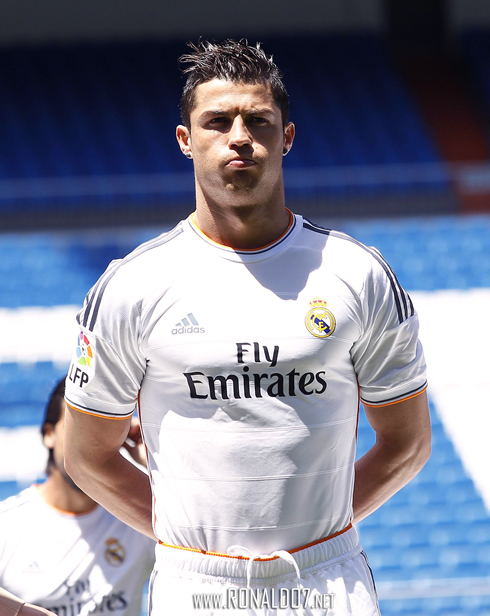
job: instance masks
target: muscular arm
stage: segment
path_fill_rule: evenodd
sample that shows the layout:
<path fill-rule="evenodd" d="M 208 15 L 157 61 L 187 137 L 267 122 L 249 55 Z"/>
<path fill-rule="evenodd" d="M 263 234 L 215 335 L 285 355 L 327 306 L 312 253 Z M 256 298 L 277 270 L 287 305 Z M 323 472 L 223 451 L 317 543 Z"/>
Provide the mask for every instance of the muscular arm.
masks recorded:
<path fill-rule="evenodd" d="M 54 613 L 44 608 L 33 605 L 25 602 L 21 599 L 2 588 L 0 588 L 0 616 L 56 616 Z"/>
<path fill-rule="evenodd" d="M 66 412 L 64 446 L 65 468 L 76 484 L 92 498 L 121 520 L 138 531 L 156 540 L 152 528 L 152 501 L 151 490 L 148 476 L 120 454 L 119 450 L 126 438 L 130 429 L 131 419 L 112 420 L 93 416 L 68 408 Z"/>
<path fill-rule="evenodd" d="M 376 510 L 394 494 L 410 481 L 421 469 L 429 458 L 431 445 L 431 431 L 427 397 L 425 392 L 413 398 L 385 407 L 365 407 L 366 417 L 376 433 L 376 444 L 355 464 L 355 476 L 353 505 L 354 513 L 354 522 L 358 522 Z"/>

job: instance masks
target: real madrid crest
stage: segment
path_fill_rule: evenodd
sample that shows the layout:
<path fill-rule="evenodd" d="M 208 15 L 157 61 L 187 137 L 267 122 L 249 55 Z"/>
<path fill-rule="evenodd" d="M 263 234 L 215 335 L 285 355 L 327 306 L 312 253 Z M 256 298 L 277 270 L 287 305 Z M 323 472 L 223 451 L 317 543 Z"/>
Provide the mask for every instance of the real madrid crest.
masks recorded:
<path fill-rule="evenodd" d="M 309 302 L 311 308 L 306 315 L 305 324 L 309 332 L 315 336 L 321 338 L 325 338 L 329 336 L 334 332 L 336 325 L 336 321 L 334 316 L 331 311 L 327 309 L 327 302 L 324 300 L 317 297 Z"/>
<path fill-rule="evenodd" d="M 110 538 L 105 541 L 107 548 L 105 552 L 105 557 L 108 563 L 113 566 L 118 566 L 122 565 L 124 561 L 126 556 L 124 547 L 120 544 L 118 540 L 114 538 Z"/>

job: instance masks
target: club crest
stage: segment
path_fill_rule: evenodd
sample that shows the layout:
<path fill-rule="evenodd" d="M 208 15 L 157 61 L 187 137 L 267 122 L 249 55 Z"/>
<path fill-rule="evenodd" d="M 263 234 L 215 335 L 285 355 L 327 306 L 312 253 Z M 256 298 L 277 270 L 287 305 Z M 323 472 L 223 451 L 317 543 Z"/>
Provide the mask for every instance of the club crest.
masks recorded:
<path fill-rule="evenodd" d="M 310 309 L 307 314 L 305 320 L 305 324 L 309 332 L 316 337 L 323 338 L 329 337 L 334 332 L 336 325 L 336 321 L 334 316 L 331 311 L 327 309 L 327 302 L 324 300 L 317 297 L 310 301 Z"/>
<path fill-rule="evenodd" d="M 113 566 L 119 566 L 123 564 L 126 555 L 124 547 L 120 544 L 118 540 L 114 538 L 111 538 L 105 541 L 107 548 L 105 552 L 105 557 L 108 563 Z"/>

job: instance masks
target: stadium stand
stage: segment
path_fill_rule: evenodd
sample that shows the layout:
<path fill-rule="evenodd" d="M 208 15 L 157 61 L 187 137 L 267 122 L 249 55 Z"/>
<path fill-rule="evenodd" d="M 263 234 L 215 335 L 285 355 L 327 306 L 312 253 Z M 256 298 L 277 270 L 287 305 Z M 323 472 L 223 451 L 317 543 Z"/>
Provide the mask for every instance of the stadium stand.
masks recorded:
<path fill-rule="evenodd" d="M 192 174 L 189 162 L 180 155 L 174 136 L 179 119 L 178 103 L 182 84 L 176 60 L 187 48 L 181 43 L 130 43 L 8 48 L 0 51 L 0 70 L 4 103 L 0 110 L 4 146 L 0 155 L 0 216 L 14 216 L 20 206 L 38 216 L 40 212 L 58 208 L 60 215 L 69 212 L 84 226 L 89 222 L 83 212 L 90 206 L 116 214 L 116 207 L 143 209 L 156 200 L 167 206 L 192 199 Z M 437 167 L 441 160 L 414 102 L 390 61 L 385 39 L 370 34 L 278 39 L 264 42 L 284 71 L 292 102 L 292 116 L 298 127 L 294 153 L 285 160 L 286 186 L 292 198 L 342 198 L 351 195 L 382 195 L 389 191 L 399 195 L 424 190 L 442 193 L 449 191 L 448 176 Z M 378 174 L 357 172 L 352 182 L 352 170 L 367 168 L 376 167 Z M 304 169 L 317 170 L 305 177 Z"/>
<path fill-rule="evenodd" d="M 486 30 L 471 29 L 463 33 L 461 37 L 463 53 L 478 87 L 480 96 L 481 96 L 488 116 L 490 112 L 490 77 L 488 69 L 490 58 L 490 32 Z"/>

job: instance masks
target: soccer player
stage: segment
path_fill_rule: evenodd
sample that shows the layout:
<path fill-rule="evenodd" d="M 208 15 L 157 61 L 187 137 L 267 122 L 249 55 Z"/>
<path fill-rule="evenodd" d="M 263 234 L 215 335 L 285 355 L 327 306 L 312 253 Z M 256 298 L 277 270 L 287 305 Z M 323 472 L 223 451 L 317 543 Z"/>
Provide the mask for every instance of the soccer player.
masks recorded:
<path fill-rule="evenodd" d="M 4 599 L 3 604 L 19 609 L 25 601 L 48 609 L 59 616 L 76 616 L 93 612 L 116 612 L 122 616 L 140 616 L 143 590 L 154 563 L 155 542 L 126 525 L 105 510 L 75 485 L 64 469 L 63 440 L 65 412 L 64 391 L 65 386 L 63 378 L 55 388 L 48 403 L 42 429 L 44 442 L 49 450 L 46 482 L 34 485 L 0 504 L 0 586 L 21 598 L 23 602 L 15 604 L 15 598 Z M 128 447 L 138 463 L 144 462 L 141 457 L 142 446 Z M 129 430 L 132 444 L 138 441 L 139 426 L 133 423 Z M 21 611 L 37 609 L 31 605 Z"/>
<path fill-rule="evenodd" d="M 379 252 L 339 232 L 321 228 L 286 209 L 281 160 L 292 148 L 295 128 L 288 118 L 289 99 L 278 68 L 260 46 L 229 40 L 221 44 L 202 41 L 182 58 L 187 77 L 181 101 L 182 123 L 176 130 L 181 152 L 193 161 L 196 191 L 196 211 L 170 231 L 143 245 L 120 261 L 113 262 L 89 293 L 77 320 L 81 331 L 67 380 L 66 467 L 75 482 L 118 517 L 159 542 L 150 589 L 150 614 L 252 614 L 315 614 L 371 616 L 379 613 L 375 588 L 354 524 L 374 511 L 419 472 L 430 454 L 430 431 L 423 352 L 418 339 L 418 321 L 412 302 Z M 145 476 L 118 453 L 137 404 L 149 460 L 151 491 Z M 376 445 L 354 465 L 358 414 L 360 399 L 376 435 Z M 305 599 L 300 610 L 294 591 Z"/>

